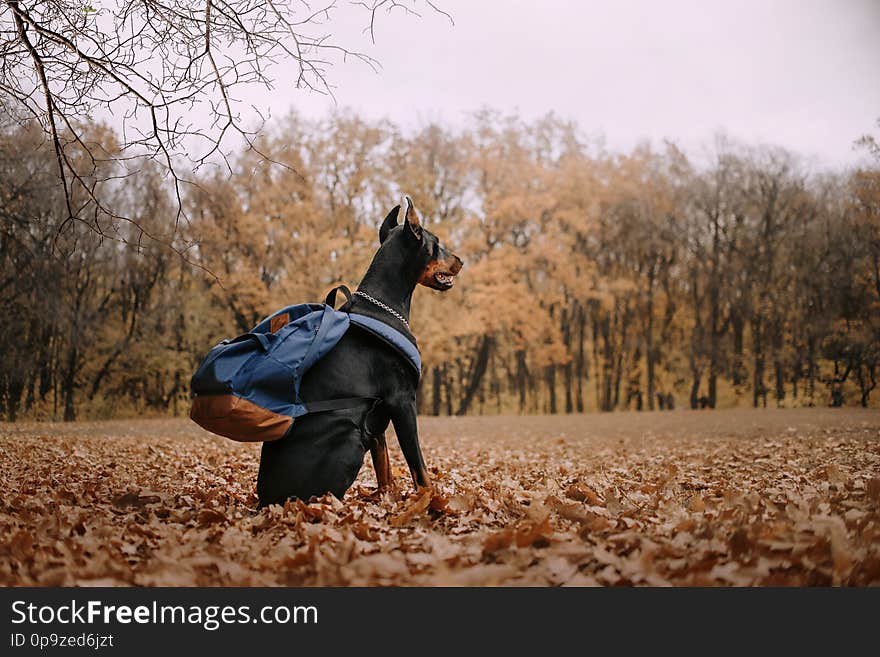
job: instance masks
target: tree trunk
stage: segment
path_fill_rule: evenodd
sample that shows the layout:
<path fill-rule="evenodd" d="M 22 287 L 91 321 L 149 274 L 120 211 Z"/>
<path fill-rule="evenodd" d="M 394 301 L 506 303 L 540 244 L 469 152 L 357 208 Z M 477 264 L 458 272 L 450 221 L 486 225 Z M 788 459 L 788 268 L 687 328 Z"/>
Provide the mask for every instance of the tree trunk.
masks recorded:
<path fill-rule="evenodd" d="M 864 408 L 868 408 L 870 395 L 876 386 L 877 382 L 876 377 L 876 367 L 873 365 L 859 365 L 856 371 L 858 381 L 860 389 L 860 405 Z"/>
<path fill-rule="evenodd" d="M 784 377 L 784 370 L 783 365 L 780 359 L 776 358 L 774 361 L 775 379 L 775 391 L 777 407 L 783 407 L 785 398 Z"/>
<path fill-rule="evenodd" d="M 74 403 L 75 380 L 76 376 L 78 355 L 78 350 L 76 346 L 71 346 L 68 356 L 67 366 L 62 383 L 62 392 L 64 399 L 64 422 L 70 422 L 75 421 L 76 417 Z"/>
<path fill-rule="evenodd" d="M 25 402 L 25 408 L 26 412 L 31 410 L 36 400 L 35 387 L 36 382 L 35 380 L 35 376 L 31 375 L 28 380 L 26 397 Z"/>
<path fill-rule="evenodd" d="M 600 406 L 601 410 L 608 412 L 613 409 L 612 402 L 613 371 L 613 350 L 610 339 L 610 316 L 606 315 L 601 324 L 603 343 L 602 384 L 602 397 Z"/>
<path fill-rule="evenodd" d="M 623 350 L 622 348 L 618 350 L 615 366 L 614 385 L 614 391 L 613 404 L 609 410 L 613 410 L 619 406 L 620 398 L 620 392 L 623 370 Z"/>
<path fill-rule="evenodd" d="M 483 335 L 481 341 L 481 343 L 469 372 L 461 402 L 455 415 L 461 416 L 466 414 L 479 388 L 488 365 L 489 356 L 493 341 L 489 335 Z"/>
<path fill-rule="evenodd" d="M 443 371 L 443 376 L 442 376 L 444 384 L 446 405 L 446 412 L 447 416 L 453 416 L 453 389 L 451 377 L 450 378 L 448 365 L 444 362 Z"/>
<path fill-rule="evenodd" d="M 624 357 L 626 349 L 628 327 L 630 323 L 631 317 L 630 311 L 626 303 L 622 315 L 616 314 L 616 324 L 619 323 L 620 327 L 620 341 L 618 345 L 615 367 L 614 396 L 612 409 L 619 407 L 620 397 L 620 390 L 623 373 Z"/>
<path fill-rule="evenodd" d="M 761 320 L 757 318 L 752 323 L 754 358 L 753 389 L 753 407 L 758 409 L 762 396 L 766 405 L 766 394 L 764 390 L 764 365 L 763 342 Z"/>
<path fill-rule="evenodd" d="M 7 381 L 7 388 L 6 392 L 7 398 L 7 417 L 10 422 L 15 422 L 18 415 L 18 409 L 20 405 L 22 393 L 24 389 L 24 383 L 23 379 L 17 372 L 13 371 L 10 378 Z M 18 369 L 13 366 L 13 370 Z"/>
<path fill-rule="evenodd" d="M 784 337 L 783 332 L 782 319 L 776 318 L 773 324 L 773 345 L 775 384 L 775 394 L 777 406 L 781 408 L 784 404 L 785 394 L 784 364 L 782 360 L 782 354 Z"/>
<path fill-rule="evenodd" d="M 424 377 L 420 377 L 416 390 L 416 402 L 417 414 L 421 415 L 425 413 L 426 400 L 425 397 L 425 388 Z"/>
<path fill-rule="evenodd" d="M 171 400 L 172 404 L 172 412 L 174 417 L 178 417 L 178 405 L 179 391 L 181 390 L 183 383 L 180 370 L 176 370 L 174 376 L 174 383 Z"/>
<path fill-rule="evenodd" d="M 745 383 L 744 364 L 744 333 L 745 323 L 742 317 L 738 312 L 731 315 L 731 324 L 733 332 L 733 356 L 732 379 L 734 386 L 739 387 Z"/>
<path fill-rule="evenodd" d="M 692 363 L 692 383 L 690 393 L 690 406 L 693 411 L 699 408 L 699 391 L 701 383 L 701 374 L 696 366 Z"/>
<path fill-rule="evenodd" d="M 652 264 L 649 270 L 648 274 L 648 296 L 646 306 L 647 317 L 645 335 L 645 348 L 647 383 L 648 409 L 652 411 L 655 409 L 655 358 L 656 356 L 654 342 L 654 290 L 655 268 Z"/>
<path fill-rule="evenodd" d="M 549 403 L 549 414 L 557 414 L 556 383 L 556 366 L 552 364 L 547 366 L 545 372 L 545 378 L 547 386 Z"/>
<path fill-rule="evenodd" d="M 584 351 L 585 333 L 586 314 L 584 309 L 579 306 L 578 313 L 578 354 L 576 363 L 576 408 L 578 413 L 584 412 L 583 383 L 586 374 L 585 369 L 585 355 Z"/>
<path fill-rule="evenodd" d="M 571 351 L 571 316 L 575 312 L 574 308 L 571 313 L 564 308 L 561 314 L 562 329 L 564 342 L 569 359 L 563 368 L 565 395 L 565 412 L 570 415 L 573 411 L 574 406 L 573 397 L 573 364 L 570 357 Z"/>
<path fill-rule="evenodd" d="M 690 397 L 691 409 L 696 411 L 700 406 L 699 402 L 700 394 L 700 383 L 702 382 L 703 376 L 697 364 L 696 356 L 692 353 L 690 357 L 691 375 L 691 392 Z"/>
<path fill-rule="evenodd" d="M 432 370 L 432 377 L 433 381 L 432 388 L 432 416 L 440 416 L 441 398 L 441 382 L 442 380 L 440 367 L 435 365 Z"/>
<path fill-rule="evenodd" d="M 721 319 L 721 292 L 720 273 L 721 244 L 720 225 L 718 211 L 712 215 L 712 245 L 711 268 L 708 290 L 710 301 L 710 338 L 708 384 L 708 406 L 713 409 L 717 406 L 717 380 L 720 368 L 720 341 L 723 334 Z"/>
<path fill-rule="evenodd" d="M 573 363 L 570 361 L 564 365 L 565 393 L 565 410 L 566 414 L 570 414 L 574 412 L 573 383 Z"/>
<path fill-rule="evenodd" d="M 500 414 L 501 406 L 501 382 L 498 373 L 498 357 L 497 350 L 492 350 L 490 357 L 490 369 L 491 373 L 490 380 L 490 387 L 489 394 L 495 396 L 496 404 L 496 412 Z"/>
<path fill-rule="evenodd" d="M 521 349 L 516 352 L 517 373 L 516 376 L 519 395 L 519 411 L 521 414 L 526 412 L 527 392 L 527 382 L 528 374 L 525 357 L 525 351 Z"/>
<path fill-rule="evenodd" d="M 44 330 L 41 344 L 39 364 L 39 373 L 40 383 L 38 389 L 38 393 L 41 400 L 45 400 L 46 396 L 53 387 L 53 377 L 54 327 L 50 322 Z"/>
<path fill-rule="evenodd" d="M 713 409 L 716 408 L 717 400 L 717 381 L 720 369 L 720 340 L 722 336 L 722 332 L 720 326 L 720 306 L 718 285 L 717 280 L 713 285 L 714 290 L 711 290 L 711 315 L 710 338 L 709 368 L 708 377 L 708 406 Z"/>
<path fill-rule="evenodd" d="M 808 365 L 808 380 L 807 387 L 808 385 L 809 406 L 812 407 L 815 405 L 815 377 L 816 371 L 815 354 L 816 340 L 814 336 L 810 335 L 808 338 L 808 347 L 807 351 Z"/>

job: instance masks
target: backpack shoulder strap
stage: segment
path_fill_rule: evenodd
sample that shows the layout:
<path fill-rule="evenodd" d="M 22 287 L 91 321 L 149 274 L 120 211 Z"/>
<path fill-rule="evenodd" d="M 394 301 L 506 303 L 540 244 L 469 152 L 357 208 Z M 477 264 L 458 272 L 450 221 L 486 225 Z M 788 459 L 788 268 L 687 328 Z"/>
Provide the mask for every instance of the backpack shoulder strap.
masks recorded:
<path fill-rule="evenodd" d="M 299 386 L 304 375 L 312 366 L 319 357 L 319 353 L 328 334 L 331 330 L 336 320 L 336 312 L 330 305 L 325 305 L 322 311 L 320 323 L 310 344 L 305 354 L 299 363 L 295 372 L 294 382 L 295 390 L 294 389 L 295 399 L 299 399 Z"/>
<path fill-rule="evenodd" d="M 421 359 L 419 351 L 412 341 L 395 329 L 387 324 L 371 317 L 354 313 L 349 313 L 351 323 L 358 326 L 387 343 L 393 348 L 416 370 L 417 374 L 421 377 Z"/>
<path fill-rule="evenodd" d="M 299 365 L 295 378 L 295 398 L 299 400 L 299 388 L 303 376 L 318 358 L 324 342 L 339 320 L 340 316 L 346 320 L 346 329 L 350 319 L 348 315 L 340 313 L 334 310 L 337 292 L 341 291 L 349 302 L 353 296 L 350 291 L 345 285 L 340 285 L 329 292 L 325 300 L 320 323 L 309 348 Z M 328 411 L 354 408 L 367 403 L 375 405 L 379 400 L 372 397 L 352 397 L 345 398 L 305 402 L 300 401 L 298 405 L 306 414 L 320 413 Z"/>

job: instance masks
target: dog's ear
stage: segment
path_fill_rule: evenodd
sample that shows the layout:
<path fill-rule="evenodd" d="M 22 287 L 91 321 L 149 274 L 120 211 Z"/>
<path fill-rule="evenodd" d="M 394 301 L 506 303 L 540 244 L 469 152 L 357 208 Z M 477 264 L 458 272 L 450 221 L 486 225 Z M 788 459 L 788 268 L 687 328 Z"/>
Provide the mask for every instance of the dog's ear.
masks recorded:
<path fill-rule="evenodd" d="M 405 195 L 400 208 L 400 213 L 406 226 L 409 230 L 407 232 L 421 242 L 422 236 L 422 228 L 419 216 L 410 197 Z"/>
<path fill-rule="evenodd" d="M 386 240 L 391 230 L 398 226 L 398 214 L 400 210 L 400 206 L 396 205 L 389 213 L 384 220 L 379 231 L 380 244 Z"/>

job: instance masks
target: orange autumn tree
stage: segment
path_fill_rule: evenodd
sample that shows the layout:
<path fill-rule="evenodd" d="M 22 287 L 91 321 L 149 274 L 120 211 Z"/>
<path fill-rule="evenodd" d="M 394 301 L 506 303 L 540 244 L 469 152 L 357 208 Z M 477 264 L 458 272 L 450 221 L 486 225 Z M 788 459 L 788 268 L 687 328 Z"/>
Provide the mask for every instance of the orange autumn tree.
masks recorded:
<path fill-rule="evenodd" d="M 260 152 L 277 154 L 284 167 L 252 152 L 229 160 L 229 169 L 203 167 L 184 196 L 189 222 L 178 223 L 175 200 L 158 171 L 133 161 L 143 174 L 137 186 L 123 176 L 105 197 L 160 237 L 174 234 L 174 250 L 143 242 L 138 248 L 99 238 L 85 226 L 70 225 L 55 239 L 65 218 L 38 134 L 0 124 L 0 212 L 0 298 L 4 331 L 3 348 L 13 366 L 0 375 L 0 411 L 6 418 L 108 417 L 136 413 L 181 414 L 187 406 L 189 376 L 208 348 L 218 340 L 246 330 L 283 304 L 320 301 L 331 285 L 357 283 L 378 245 L 377 225 L 405 191 L 414 198 L 426 224 L 466 263 L 454 289 L 443 295 L 419 288 L 414 296 L 413 323 L 426 367 L 418 396 L 421 412 L 444 414 L 720 407 L 746 403 L 788 405 L 876 403 L 878 311 L 877 165 L 870 163 L 857 172 L 811 174 L 794 153 L 717 138 L 709 157 L 693 162 L 672 145 L 640 146 L 627 153 L 610 153 L 571 124 L 552 116 L 533 121 L 485 110 L 455 129 L 433 123 L 412 131 L 345 112 L 312 121 L 292 113 L 262 137 Z M 25 301 L 34 293 L 54 310 L 38 322 Z M 113 148 L 112 135 L 95 128 L 95 139 Z M 135 227 L 119 239 L 136 242 Z"/>

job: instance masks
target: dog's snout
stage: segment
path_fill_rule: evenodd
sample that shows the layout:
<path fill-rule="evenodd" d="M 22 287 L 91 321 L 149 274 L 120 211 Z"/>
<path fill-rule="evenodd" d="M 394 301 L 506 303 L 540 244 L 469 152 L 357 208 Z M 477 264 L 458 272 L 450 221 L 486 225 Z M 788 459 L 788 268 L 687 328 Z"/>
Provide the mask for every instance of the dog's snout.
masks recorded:
<path fill-rule="evenodd" d="M 463 261 L 457 256 L 453 256 L 453 262 L 452 269 L 451 273 L 455 275 L 459 273 L 463 266 Z"/>

